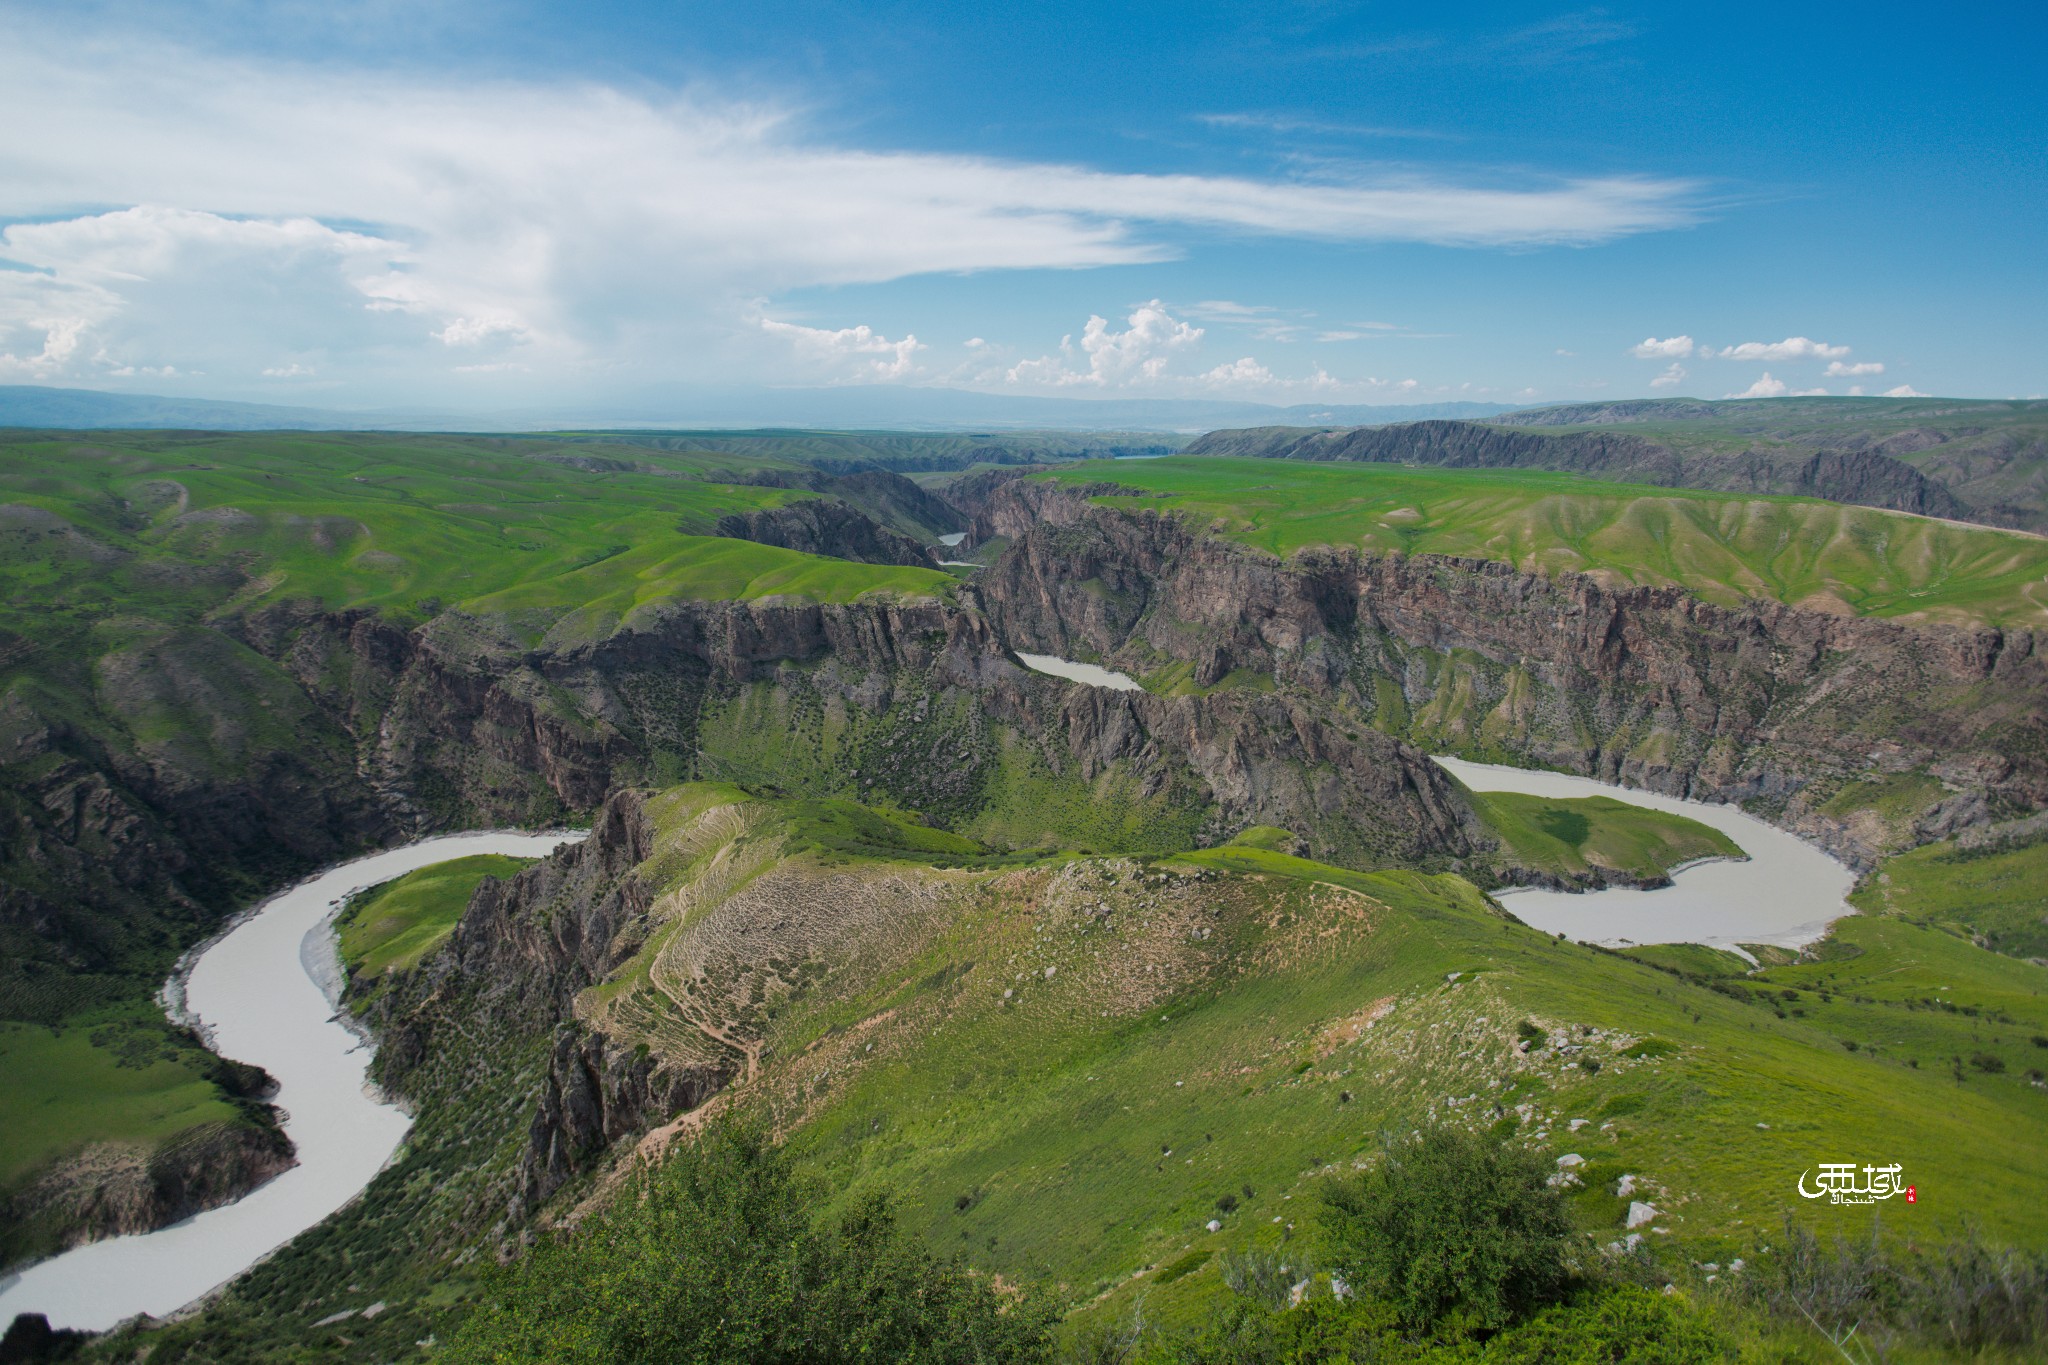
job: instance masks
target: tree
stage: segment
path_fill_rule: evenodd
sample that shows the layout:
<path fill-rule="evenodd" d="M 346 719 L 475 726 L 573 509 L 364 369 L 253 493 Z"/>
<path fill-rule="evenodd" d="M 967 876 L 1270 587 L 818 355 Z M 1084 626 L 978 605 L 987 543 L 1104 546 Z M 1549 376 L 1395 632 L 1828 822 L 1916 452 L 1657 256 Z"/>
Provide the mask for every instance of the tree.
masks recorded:
<path fill-rule="evenodd" d="M 1387 1145 L 1381 1166 L 1362 1176 L 1329 1184 L 1323 1193 L 1323 1223 L 1330 1242 L 1329 1263 L 1338 1277 L 1387 1299 L 1411 1326 L 1436 1325 L 1453 1315 L 1475 1327 L 1498 1328 L 1556 1296 L 1565 1284 L 1571 1227 L 1559 1191 L 1546 1186 L 1546 1165 L 1537 1153 L 1509 1145 L 1497 1136 L 1435 1126 L 1406 1141 Z"/>
<path fill-rule="evenodd" d="M 1052 1313 L 1034 1301 L 1009 1299 L 957 1260 L 941 1260 L 897 1224 L 884 1197 L 865 1198 L 841 1216 L 821 1220 L 812 1213 L 819 1191 L 794 1173 L 785 1155 L 751 1130 L 719 1126 L 642 1178 L 577 1231 L 544 1242 L 489 1281 L 485 1302 L 465 1323 L 444 1359 L 464 1365 L 837 1365 L 841 1362 L 904 1362 L 908 1365 L 1029 1365 L 1049 1359 Z"/>

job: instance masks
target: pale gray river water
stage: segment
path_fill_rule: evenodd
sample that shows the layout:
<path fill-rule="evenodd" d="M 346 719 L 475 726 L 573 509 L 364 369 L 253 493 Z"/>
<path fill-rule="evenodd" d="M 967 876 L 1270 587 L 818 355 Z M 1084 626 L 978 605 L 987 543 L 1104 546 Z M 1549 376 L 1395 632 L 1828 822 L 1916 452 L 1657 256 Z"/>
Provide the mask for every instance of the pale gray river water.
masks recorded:
<path fill-rule="evenodd" d="M 1856 878 L 1851 870 L 1818 847 L 1731 806 L 1684 800 L 1554 772 L 1527 770 L 1437 756 L 1436 761 L 1474 791 L 1514 792 L 1547 797 L 1606 796 L 1639 806 L 1683 815 L 1727 834 L 1749 856 L 1746 861 L 1716 860 L 1699 863 L 1675 873 L 1671 887 L 1652 890 L 1617 888 L 1579 894 L 1528 888 L 1495 893 L 1502 905 L 1531 926 L 1580 941 L 1609 945 L 1691 943 L 1732 949 L 1744 943 L 1800 948 L 1823 937 L 1832 921 L 1852 912 L 1845 899 Z"/>
<path fill-rule="evenodd" d="M 44 1312 L 54 1326 L 100 1330 L 141 1312 L 163 1317 L 209 1292 L 351 1200 L 387 1163 L 411 1125 L 406 1113 L 373 1097 L 365 1081 L 372 1051 L 336 1018 L 336 1005 L 319 982 L 336 980 L 332 918 L 338 903 L 353 892 L 435 863 L 486 852 L 536 858 L 585 836 L 574 831 L 539 834 L 492 832 L 443 836 L 339 865 L 270 899 L 200 953 L 183 980 L 184 1009 L 222 1055 L 264 1067 L 279 1083 L 277 1101 L 289 1114 L 284 1128 L 297 1148 L 298 1164 L 240 1200 L 158 1231 L 97 1242 L 42 1262 L 0 1281 L 0 1330 L 19 1312 Z"/>

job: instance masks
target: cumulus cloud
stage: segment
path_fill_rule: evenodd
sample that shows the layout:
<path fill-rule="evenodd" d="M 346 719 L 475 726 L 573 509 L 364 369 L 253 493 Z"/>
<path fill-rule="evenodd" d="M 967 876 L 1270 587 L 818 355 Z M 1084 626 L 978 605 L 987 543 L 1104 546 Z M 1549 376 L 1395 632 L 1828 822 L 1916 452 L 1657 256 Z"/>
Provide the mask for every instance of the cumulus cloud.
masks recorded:
<path fill-rule="evenodd" d="M 1721 358 L 1739 361 L 1780 362 L 1797 359 L 1836 359 L 1848 355 L 1851 349 L 1846 346 L 1833 346 L 1801 336 L 1795 336 L 1773 343 L 1747 342 L 1721 349 L 1718 354 Z"/>
<path fill-rule="evenodd" d="M 1276 377 L 1271 370 L 1251 357 L 1244 357 L 1232 362 L 1218 366 L 1200 376 L 1204 381 L 1217 386 L 1268 386 L 1274 383 Z"/>
<path fill-rule="evenodd" d="M 801 288 L 965 271 L 1130 265 L 1172 257 L 1187 231 L 1490 248 L 1594 243 L 1693 222 L 1697 186 L 1670 178 L 1618 175 L 1485 182 L 1421 172 L 1323 179 L 1115 173 L 1074 165 L 846 147 L 774 104 L 584 84 L 390 75 L 93 40 L 18 18 L 0 21 L 0 122 L 37 132 L 0 148 L 0 218 L 45 220 L 26 230 L 67 236 L 73 253 L 34 287 L 8 282 L 4 296 L 8 366 L 74 376 L 101 351 L 180 367 L 238 347 L 235 372 L 254 374 L 262 356 L 296 352 L 257 306 L 261 290 L 328 339 L 327 375 L 343 356 L 380 356 L 390 373 L 411 373 L 434 347 L 521 347 L 522 364 L 645 365 L 651 373 L 761 347 L 754 302 Z M 92 257 L 87 241 L 106 214 L 79 215 L 77 205 L 153 206 L 209 221 L 215 256 L 259 263 L 230 323 L 193 299 L 237 288 L 231 264 L 174 260 L 162 268 L 131 233 Z M 280 278 L 285 239 L 322 264 Z"/>
<path fill-rule="evenodd" d="M 1632 348 L 1632 354 L 1642 359 L 1680 359 L 1691 355 L 1694 349 L 1694 340 L 1688 335 L 1679 335 L 1667 339 L 1647 338 Z"/>
<path fill-rule="evenodd" d="M 1830 363 L 1824 372 L 1828 377 L 1844 377 L 1876 375 L 1885 373 L 1885 365 L 1880 362 L 1867 362 L 1847 363 L 1837 360 Z"/>
<path fill-rule="evenodd" d="M 1689 372 L 1681 365 L 1675 361 L 1662 372 L 1650 381 L 1650 387 L 1655 388 L 1672 387 L 1682 382 Z"/>
<path fill-rule="evenodd" d="M 262 368 L 245 357 L 257 339 L 262 354 L 307 354 L 331 344 L 373 347 L 392 339 L 387 323 L 365 314 L 410 257 L 404 244 L 363 232 L 335 229 L 309 218 L 250 219 L 145 204 L 131 209 L 12 226 L 0 231 L 0 256 L 29 269 L 0 271 L 0 373 L 49 380 L 154 377 L 215 367 L 243 375 Z"/>
<path fill-rule="evenodd" d="M 1047 356 L 1018 363 L 1005 376 L 1011 384 L 1046 384 L 1063 387 L 1078 385 L 1117 387 L 1155 382 L 1165 374 L 1172 355 L 1195 347 L 1205 331 L 1171 315 L 1159 299 L 1137 306 L 1127 317 L 1125 331 L 1113 331 L 1105 317 L 1091 314 L 1083 330 L 1077 358 L 1071 337 L 1063 339 L 1060 357 Z M 1086 369 L 1074 369 L 1068 362 L 1071 357 L 1085 360 Z"/>
<path fill-rule="evenodd" d="M 1914 389 L 1909 385 L 1900 385 L 1884 392 L 1882 396 L 1897 398 L 1922 398 L 1932 396 Z"/>
<path fill-rule="evenodd" d="M 1731 399 L 1764 398 L 1787 396 L 1825 396 L 1828 390 L 1819 387 L 1800 390 L 1791 389 L 1787 383 L 1776 378 L 1767 371 L 1745 391 L 1723 395 Z"/>
<path fill-rule="evenodd" d="M 833 367 L 841 376 L 876 380 L 894 380 L 908 377 L 914 369 L 913 356 L 925 346 L 909 333 L 894 342 L 863 325 L 833 330 L 808 327 L 770 319 L 762 319 L 760 325 L 767 334 L 788 339 L 805 356 Z"/>
<path fill-rule="evenodd" d="M 316 372 L 314 368 L 294 362 L 287 365 L 268 367 L 261 371 L 262 377 L 283 379 L 312 377 Z"/>

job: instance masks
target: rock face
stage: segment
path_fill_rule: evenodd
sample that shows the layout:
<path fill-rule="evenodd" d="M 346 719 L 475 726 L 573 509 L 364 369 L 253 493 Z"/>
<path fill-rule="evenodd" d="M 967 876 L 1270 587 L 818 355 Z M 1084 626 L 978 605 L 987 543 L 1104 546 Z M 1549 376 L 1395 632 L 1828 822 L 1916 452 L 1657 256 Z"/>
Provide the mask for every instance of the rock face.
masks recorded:
<path fill-rule="evenodd" d="M 296 1164 L 291 1146 L 278 1126 L 223 1122 L 192 1129 L 155 1148 L 106 1143 L 91 1146 L 45 1171 L 6 1203 L 3 1212 L 14 1242 L 70 1249 L 103 1238 L 153 1230 L 231 1202 Z M 48 1240 L 34 1234 L 40 1229 L 49 1230 Z"/>
<path fill-rule="evenodd" d="M 883 526 L 850 505 L 833 498 L 797 500 L 778 508 L 757 510 L 721 517 L 717 534 L 809 553 L 875 564 L 935 567 L 935 562 L 923 545 L 907 536 Z"/>
<path fill-rule="evenodd" d="M 1595 473 L 1622 481 L 1659 486 L 1820 497 L 1834 501 L 1957 519 L 1970 519 L 1973 510 L 1946 487 L 1882 449 L 1781 450 L 1757 448 L 1727 453 L 1682 452 L 1632 434 L 1604 431 L 1551 434 L 1496 425 L 1451 421 L 1427 421 L 1380 427 L 1338 429 L 1264 428 L 1209 433 L 1185 448 L 1189 455 L 1229 455 L 1306 460 L 1399 463 L 1459 468 L 1527 468 Z"/>
<path fill-rule="evenodd" d="M 1397 735 L 1704 799 L 1747 802 L 1865 864 L 1877 851 L 1852 823 L 1819 808 L 1861 774 L 1926 773 L 1947 791 L 1919 820 L 1918 837 L 1939 837 L 2005 812 L 2048 806 L 2048 669 L 2030 632 L 1920 627 L 1817 613 L 1770 603 L 1718 608 L 1671 588 L 1609 588 L 1584 575 L 1533 576 L 1494 563 L 1429 556 L 1364 558 L 1352 553 L 1302 553 L 1284 563 L 1249 548 L 1200 536 L 1174 518 L 1092 506 L 1075 492 L 1038 482 L 1003 485 L 976 514 L 977 534 L 1010 536 L 1014 544 L 975 584 L 981 608 L 1015 647 L 1105 659 L 1142 672 L 1168 659 L 1192 664 L 1197 684 L 1214 684 L 1236 669 L 1272 675 L 1284 693 L 1326 697 Z"/>
<path fill-rule="evenodd" d="M 617 1047 L 600 1034 L 583 1032 L 566 1024 L 558 1031 L 518 1172 L 525 1209 L 534 1209 L 618 1140 L 639 1135 L 662 1122 L 700 1106 L 730 1082 L 730 1074 L 710 1067 L 672 1067 L 645 1049 Z"/>

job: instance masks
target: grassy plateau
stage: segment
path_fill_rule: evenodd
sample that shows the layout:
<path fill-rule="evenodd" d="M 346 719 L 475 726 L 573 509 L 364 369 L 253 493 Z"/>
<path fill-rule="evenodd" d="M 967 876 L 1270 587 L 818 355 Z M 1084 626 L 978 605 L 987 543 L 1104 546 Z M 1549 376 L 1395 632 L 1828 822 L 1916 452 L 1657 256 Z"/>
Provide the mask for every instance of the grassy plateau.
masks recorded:
<path fill-rule="evenodd" d="M 1431 553 L 1497 560 L 1531 572 L 1579 571 L 1619 583 L 1678 586 L 1719 604 L 1760 598 L 1855 614 L 1983 625 L 2048 625 L 2048 539 L 1812 499 L 1661 489 L 1652 490 L 1564 473 L 1330 465 L 1231 458 L 1178 456 L 1154 460 L 1083 463 L 1038 476 L 1074 485 L 1111 481 L 1135 492 L 1096 499 L 1104 504 L 1168 512 L 1281 557 L 1314 546 L 1350 547 L 1378 553 Z"/>
<path fill-rule="evenodd" d="M 1475 808 L 1524 865 L 1567 878 L 1598 869 L 1648 881 L 1668 873 L 1672 868 L 1704 858 L 1745 856 L 1728 836 L 1697 821 L 1602 796 L 1560 799 L 1496 792 L 1470 794 Z"/>

